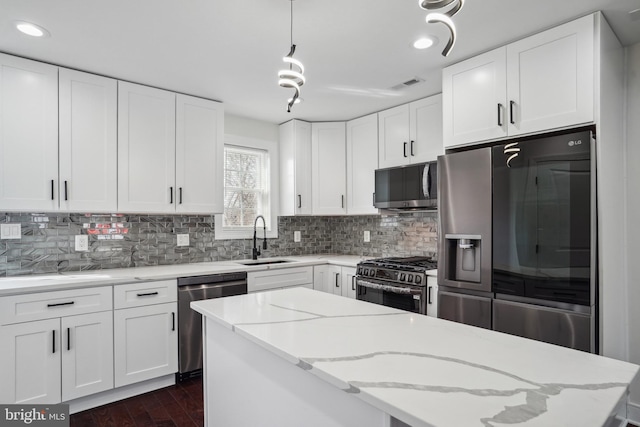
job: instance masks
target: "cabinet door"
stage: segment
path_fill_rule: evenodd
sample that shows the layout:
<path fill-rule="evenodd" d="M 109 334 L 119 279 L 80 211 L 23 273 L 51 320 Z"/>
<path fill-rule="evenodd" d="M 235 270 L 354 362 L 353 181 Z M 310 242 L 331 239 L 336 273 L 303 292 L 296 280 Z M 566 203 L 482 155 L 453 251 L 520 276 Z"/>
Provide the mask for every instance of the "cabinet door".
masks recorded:
<path fill-rule="evenodd" d="M 372 114 L 346 123 L 347 134 L 347 191 L 347 214 L 353 215 L 366 214 L 377 214 L 378 210 L 373 205 L 373 193 L 375 189 L 375 171 L 378 166 L 378 152 L 377 148 L 378 136 L 378 119 L 377 114 Z"/>
<path fill-rule="evenodd" d="M 327 280 L 327 292 L 332 293 L 338 295 L 342 295 L 343 284 L 341 274 L 341 267 L 333 265 L 328 265 L 326 278 Z"/>
<path fill-rule="evenodd" d="M 314 215 L 344 215 L 346 211 L 346 155 L 345 122 L 330 122 L 326 123 L 312 123 L 312 211 Z"/>
<path fill-rule="evenodd" d="M 177 342 L 177 302 L 156 305 L 139 307 L 114 311 L 114 324 L 115 386 L 118 387 L 174 373 L 178 370 L 177 359 L 178 355 Z"/>
<path fill-rule="evenodd" d="M 382 111 L 378 113 L 379 139 L 379 167 L 384 168 L 403 165 L 409 163 L 410 138 L 409 125 L 409 105 L 405 104 L 388 110 Z"/>
<path fill-rule="evenodd" d="M 356 269 L 349 267 L 341 267 L 341 283 L 342 291 L 340 295 L 355 299 L 356 297 L 356 287 L 355 283 Z"/>
<path fill-rule="evenodd" d="M 145 212 L 168 213 L 175 212 L 176 195 L 175 190 L 175 94 L 167 91 L 119 81 L 118 116 L 118 210 L 125 212 Z"/>
<path fill-rule="evenodd" d="M 332 293 L 332 291 L 329 287 L 330 282 L 328 265 L 313 266 L 313 289 L 318 290 L 324 292 Z"/>
<path fill-rule="evenodd" d="M 445 148 L 507 136 L 507 125 L 508 121 L 506 99 L 506 48 L 502 47 L 443 69 L 443 139 Z"/>
<path fill-rule="evenodd" d="M 292 120 L 280 125 L 280 145 L 279 149 L 280 163 L 280 214 L 285 216 L 298 215 L 311 215 L 312 202 L 311 195 L 311 124 L 297 120 Z"/>
<path fill-rule="evenodd" d="M 57 67 L 0 53 L 0 210 L 25 210 L 48 211 L 57 210 L 59 197 L 57 189 L 58 175 L 58 71 Z"/>
<path fill-rule="evenodd" d="M 427 316 L 438 317 L 438 311 L 437 313 L 438 305 L 438 291 L 437 278 L 432 276 L 427 276 Z"/>
<path fill-rule="evenodd" d="M 0 341 L 2 345 L 0 357 L 0 402 L 10 404 L 19 404 L 26 403 L 33 404 L 56 403 L 61 402 L 61 359 L 60 318 L 14 324 L 0 327 Z"/>
<path fill-rule="evenodd" d="M 111 389 L 114 385 L 113 372 L 113 315 L 110 311 L 75 316 L 63 317 L 62 322 L 62 400 L 66 401 Z"/>
<path fill-rule="evenodd" d="M 92 211 L 113 212 L 117 211 L 117 80 L 61 68 L 59 72 L 59 105 L 60 111 L 59 120 L 60 138 L 59 142 L 60 162 L 60 176 L 59 189 L 61 209 L 67 211 Z"/>
<path fill-rule="evenodd" d="M 513 115 L 509 117 L 509 136 L 592 122 L 594 118 L 594 64 L 593 59 L 594 21 L 593 14 L 513 43 L 507 46 L 507 91 L 510 110 Z"/>
<path fill-rule="evenodd" d="M 437 160 L 437 156 L 444 154 L 444 148 L 442 140 L 442 95 L 440 94 L 409 103 L 410 127 L 410 146 L 409 151 L 411 163 L 420 163 Z"/>
<path fill-rule="evenodd" d="M 223 196 L 224 112 L 222 104 L 212 101 L 178 94 L 176 100 L 176 162 L 177 212 L 202 213 L 223 213 Z"/>

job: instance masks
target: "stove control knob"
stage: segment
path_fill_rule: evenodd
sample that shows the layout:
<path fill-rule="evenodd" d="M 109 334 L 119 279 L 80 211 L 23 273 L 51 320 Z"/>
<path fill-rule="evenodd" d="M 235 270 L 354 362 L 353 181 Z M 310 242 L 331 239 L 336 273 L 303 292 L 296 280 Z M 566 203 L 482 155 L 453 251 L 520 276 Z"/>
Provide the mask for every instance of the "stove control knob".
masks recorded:
<path fill-rule="evenodd" d="M 419 275 L 415 277 L 415 284 L 420 284 L 422 282 L 421 277 L 421 275 L 420 277 Z"/>
<path fill-rule="evenodd" d="M 374 269 L 370 269 L 366 272 L 366 276 L 367 275 L 371 277 L 373 277 L 375 273 L 375 270 Z"/>
<path fill-rule="evenodd" d="M 413 283 L 414 276 L 411 274 L 407 274 L 407 282 L 409 283 Z"/>
<path fill-rule="evenodd" d="M 399 280 L 401 281 L 405 281 L 405 273 L 401 273 L 399 276 Z"/>

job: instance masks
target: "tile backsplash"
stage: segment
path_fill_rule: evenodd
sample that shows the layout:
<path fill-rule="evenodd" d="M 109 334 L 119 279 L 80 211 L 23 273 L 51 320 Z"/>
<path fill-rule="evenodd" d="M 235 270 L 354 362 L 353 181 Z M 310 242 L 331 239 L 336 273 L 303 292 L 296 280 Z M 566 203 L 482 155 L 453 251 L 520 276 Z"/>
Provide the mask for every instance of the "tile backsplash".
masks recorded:
<path fill-rule="evenodd" d="M 37 273 L 51 273 L 129 267 L 217 261 L 251 258 L 252 239 L 214 240 L 214 216 L 179 215 L 78 214 L 71 213 L 0 213 L 0 223 L 21 224 L 22 239 L 0 240 L 0 277 Z M 437 248 L 437 212 L 416 212 L 394 215 L 278 217 L 278 239 L 268 239 L 269 248 L 263 252 L 262 257 L 328 253 L 360 255 L 373 257 L 422 255 L 435 257 Z M 89 252 L 75 252 L 75 235 L 89 234 Z M 187 234 L 190 238 L 190 245 L 183 247 L 176 246 L 177 234 Z M 301 242 L 294 243 L 294 231 L 301 231 Z M 364 243 L 364 231 L 370 231 L 370 242 Z"/>

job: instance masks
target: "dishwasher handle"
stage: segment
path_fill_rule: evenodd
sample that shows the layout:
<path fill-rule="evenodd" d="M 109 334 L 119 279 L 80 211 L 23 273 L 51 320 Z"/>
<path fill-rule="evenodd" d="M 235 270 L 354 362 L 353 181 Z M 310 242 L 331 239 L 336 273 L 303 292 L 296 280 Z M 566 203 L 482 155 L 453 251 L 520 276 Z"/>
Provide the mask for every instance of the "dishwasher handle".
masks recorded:
<path fill-rule="evenodd" d="M 193 291 L 203 289 L 209 289 L 229 287 L 234 287 L 238 286 L 247 285 L 247 280 L 238 280 L 234 281 L 215 283 L 207 283 L 191 285 L 185 285 L 178 287 L 178 292 L 182 292 Z"/>

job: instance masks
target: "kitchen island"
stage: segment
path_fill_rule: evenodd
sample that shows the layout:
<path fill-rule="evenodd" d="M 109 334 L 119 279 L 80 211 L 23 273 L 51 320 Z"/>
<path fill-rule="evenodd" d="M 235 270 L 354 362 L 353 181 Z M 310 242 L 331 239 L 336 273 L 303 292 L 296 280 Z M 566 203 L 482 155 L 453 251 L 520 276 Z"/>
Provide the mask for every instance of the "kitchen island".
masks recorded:
<path fill-rule="evenodd" d="M 626 400 L 629 385 L 638 372 L 639 366 L 574 350 L 302 288 L 293 288 L 191 303 L 192 308 L 204 315 L 205 370 L 204 377 L 205 423 L 209 426 L 350 426 L 491 426 L 506 425 L 529 426 L 593 426 L 616 425 L 615 415 Z"/>

